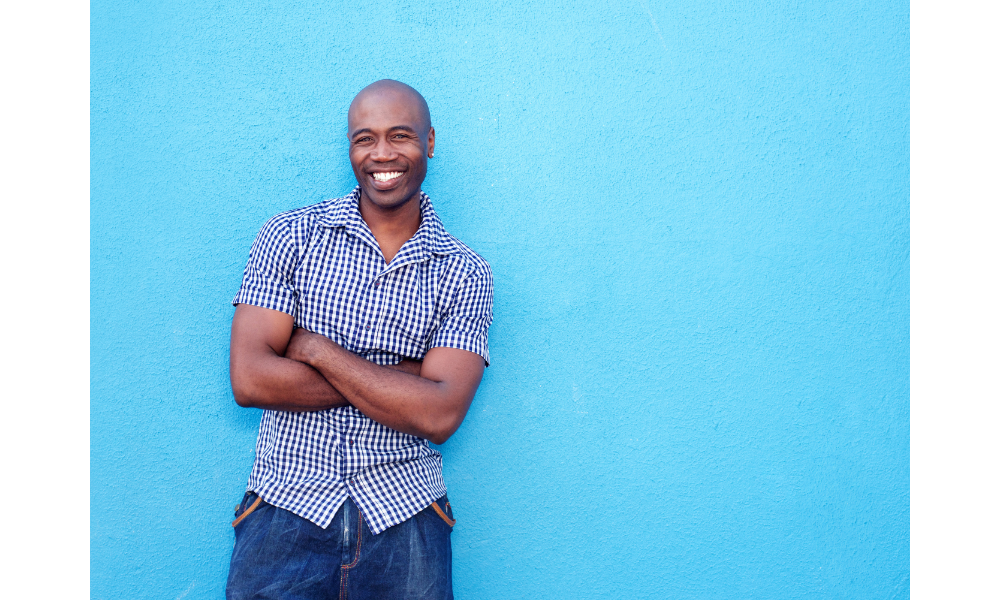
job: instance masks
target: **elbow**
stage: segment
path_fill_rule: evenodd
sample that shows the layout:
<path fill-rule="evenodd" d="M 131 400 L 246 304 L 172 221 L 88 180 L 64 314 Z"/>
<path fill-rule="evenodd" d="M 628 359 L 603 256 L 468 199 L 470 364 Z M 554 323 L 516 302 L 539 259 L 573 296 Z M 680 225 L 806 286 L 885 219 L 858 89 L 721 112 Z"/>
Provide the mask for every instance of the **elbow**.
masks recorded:
<path fill-rule="evenodd" d="M 446 442 L 451 436 L 453 432 L 441 432 L 439 433 L 435 433 L 430 435 L 427 439 L 436 445 L 440 445 Z"/>
<path fill-rule="evenodd" d="M 428 423 L 426 429 L 426 439 L 435 444 L 440 445 L 446 442 L 458 429 L 464 417 L 464 414 L 449 414 L 440 416 L 431 423 Z"/>
<path fill-rule="evenodd" d="M 255 406 L 251 398 L 239 392 L 234 388 L 233 391 L 235 401 L 238 406 L 245 408 L 249 408 Z"/>
<path fill-rule="evenodd" d="M 254 391 L 253 387 L 249 382 L 247 377 L 242 377 L 237 373 L 231 370 L 231 385 L 234 398 L 237 405 L 244 408 L 256 407 L 259 405 L 257 395 Z"/>
<path fill-rule="evenodd" d="M 250 395 L 243 390 L 234 385 L 232 389 L 235 402 L 239 407 L 248 408 L 254 405 L 253 401 Z"/>

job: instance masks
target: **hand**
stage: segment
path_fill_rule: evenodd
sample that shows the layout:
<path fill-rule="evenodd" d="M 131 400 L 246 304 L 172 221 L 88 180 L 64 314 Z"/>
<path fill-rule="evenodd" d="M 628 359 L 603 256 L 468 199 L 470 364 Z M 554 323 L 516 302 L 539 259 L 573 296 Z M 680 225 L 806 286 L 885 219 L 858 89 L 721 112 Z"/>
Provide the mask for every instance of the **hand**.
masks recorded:
<path fill-rule="evenodd" d="M 315 367 L 312 361 L 318 356 L 319 344 L 325 343 L 329 344 L 330 340 L 324 336 L 309 331 L 301 327 L 295 329 L 290 339 L 285 352 L 285 358 L 304 363 Z M 416 376 L 420 376 L 422 365 L 422 361 L 403 358 L 397 365 L 388 365 L 387 368 Z"/>
<path fill-rule="evenodd" d="M 325 337 L 300 327 L 295 329 L 290 339 L 285 351 L 285 358 L 298 361 L 306 364 L 310 364 L 310 359 L 313 355 L 314 345 L 318 338 L 326 339 Z"/>

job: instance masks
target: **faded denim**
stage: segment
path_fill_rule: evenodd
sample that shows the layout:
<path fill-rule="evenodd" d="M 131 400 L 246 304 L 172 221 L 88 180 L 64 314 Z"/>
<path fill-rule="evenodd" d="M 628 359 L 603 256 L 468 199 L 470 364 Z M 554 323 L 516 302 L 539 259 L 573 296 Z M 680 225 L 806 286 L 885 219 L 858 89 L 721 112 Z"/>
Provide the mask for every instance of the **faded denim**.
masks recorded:
<path fill-rule="evenodd" d="M 354 502 L 348 497 L 326 530 L 290 512 L 262 502 L 253 508 L 259 497 L 249 491 L 237 508 L 235 525 L 236 541 L 233 551 L 226 591 L 227 600 L 316 600 L 320 599 L 353 600 L 453 600 L 451 577 L 451 527 L 454 518 L 446 496 L 436 502 L 451 524 L 430 506 L 407 520 L 376 535 L 372 534 Z"/>

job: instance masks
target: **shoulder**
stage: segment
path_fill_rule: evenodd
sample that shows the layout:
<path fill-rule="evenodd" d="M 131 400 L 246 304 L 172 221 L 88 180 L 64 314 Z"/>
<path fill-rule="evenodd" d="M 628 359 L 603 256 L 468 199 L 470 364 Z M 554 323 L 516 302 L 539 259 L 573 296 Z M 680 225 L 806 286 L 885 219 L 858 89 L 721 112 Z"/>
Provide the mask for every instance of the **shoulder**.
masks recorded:
<path fill-rule="evenodd" d="M 421 210 L 423 222 L 421 226 L 429 225 L 429 232 L 428 248 L 437 259 L 444 259 L 445 263 L 449 265 L 449 272 L 461 274 L 464 278 L 469 276 L 492 279 L 491 269 L 487 261 L 467 245 L 448 232 L 434 209 L 429 197 L 421 191 Z"/>
<path fill-rule="evenodd" d="M 453 248 L 451 255 L 454 259 L 462 264 L 469 277 L 482 278 L 492 281 L 492 274 L 490 266 L 486 260 L 467 245 L 451 235 L 446 233 L 445 235 Z"/>
<path fill-rule="evenodd" d="M 349 200 L 350 196 L 330 199 L 314 204 L 278 213 L 267 220 L 261 228 L 257 238 L 259 243 L 275 244 L 301 242 L 309 238 L 313 231 L 320 226 L 333 224 Z"/>
<path fill-rule="evenodd" d="M 445 233 L 442 237 L 441 247 L 447 250 L 448 271 L 449 276 L 446 280 L 445 289 L 451 289 L 451 293 L 460 296 L 468 296 L 484 300 L 491 301 L 493 292 L 493 277 L 491 267 L 485 259 L 467 245 L 449 234 Z"/>

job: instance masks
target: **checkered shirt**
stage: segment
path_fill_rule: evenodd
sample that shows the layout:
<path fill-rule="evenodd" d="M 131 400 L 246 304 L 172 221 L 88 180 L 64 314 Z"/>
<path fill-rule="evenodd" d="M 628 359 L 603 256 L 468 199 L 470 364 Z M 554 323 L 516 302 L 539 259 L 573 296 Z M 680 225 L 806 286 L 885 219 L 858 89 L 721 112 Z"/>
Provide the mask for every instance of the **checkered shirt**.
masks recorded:
<path fill-rule="evenodd" d="M 489 364 L 487 332 L 492 320 L 493 275 L 486 261 L 445 231 L 426 194 L 420 196 L 421 223 L 415 235 L 403 245 L 387 266 L 375 239 L 359 212 L 360 187 L 347 196 L 276 215 L 264 225 L 253 244 L 240 289 L 233 301 L 292 314 L 296 325 L 326 336 L 344 348 L 379 365 L 397 364 L 404 357 L 421 360 L 431 347 L 451 347 L 478 353 Z M 442 475 L 441 455 L 422 438 L 396 431 L 372 420 L 351 406 L 313 412 L 264 411 L 260 425 L 255 460 L 247 487 L 269 503 L 292 512 L 325 528 L 348 495 L 357 503 L 374 535 L 406 520 L 446 493 Z"/>

